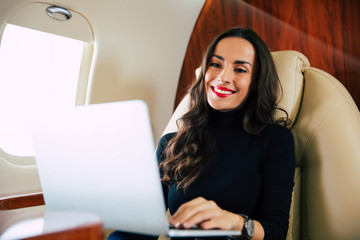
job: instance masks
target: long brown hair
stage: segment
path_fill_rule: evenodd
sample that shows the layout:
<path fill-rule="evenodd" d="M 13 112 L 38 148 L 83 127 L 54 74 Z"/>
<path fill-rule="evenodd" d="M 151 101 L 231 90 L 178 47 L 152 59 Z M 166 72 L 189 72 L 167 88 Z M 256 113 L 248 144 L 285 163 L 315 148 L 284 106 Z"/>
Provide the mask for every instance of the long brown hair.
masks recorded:
<path fill-rule="evenodd" d="M 213 143 L 209 129 L 208 119 L 209 109 L 206 98 L 204 79 L 212 57 L 219 41 L 228 37 L 237 37 L 242 38 L 250 42 L 255 50 L 255 70 L 253 74 L 250 89 L 250 93 L 243 106 L 245 112 L 243 120 L 244 129 L 249 133 L 258 134 L 268 125 L 279 123 L 274 120 L 274 113 L 277 108 L 276 104 L 280 83 L 270 51 L 262 39 L 251 29 L 247 28 L 245 29 L 237 27 L 229 30 L 217 36 L 209 46 L 203 59 L 201 73 L 197 79 L 195 79 L 189 91 L 190 97 L 190 106 L 189 111 L 185 114 L 178 121 L 180 128 L 175 137 L 169 141 L 167 148 L 165 150 L 165 160 L 159 165 L 163 172 L 163 176 L 162 181 L 168 183 L 175 182 L 177 186 L 185 189 L 198 178 L 211 155 L 213 147 Z M 281 123 L 287 122 L 287 119 Z"/>

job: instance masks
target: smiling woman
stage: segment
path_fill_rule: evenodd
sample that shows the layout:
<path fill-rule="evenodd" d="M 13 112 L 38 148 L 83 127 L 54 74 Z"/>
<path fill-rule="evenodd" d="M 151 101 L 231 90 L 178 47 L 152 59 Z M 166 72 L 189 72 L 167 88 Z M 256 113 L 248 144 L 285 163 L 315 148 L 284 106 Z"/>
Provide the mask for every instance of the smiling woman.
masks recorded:
<path fill-rule="evenodd" d="M 295 166 L 293 137 L 290 131 L 274 119 L 279 81 L 273 60 L 267 47 L 260 37 L 251 29 L 233 28 L 219 35 L 210 45 L 203 60 L 201 73 L 190 89 L 190 101 L 189 110 L 178 121 L 180 127 L 178 131 L 166 134 L 160 140 L 157 150 L 157 156 L 160 167 L 166 204 L 172 216 L 169 221 L 174 227 L 187 229 L 196 226 L 205 230 L 210 229 L 232 230 L 241 232 L 241 239 L 280 239 L 285 239 L 287 232 Z M 116 232 L 109 239 L 137 239 L 132 235 Z M 216 239 L 238 239 L 240 236 L 224 236 Z"/>
<path fill-rule="evenodd" d="M 210 106 L 215 109 L 221 111 L 230 111 L 234 109 L 240 108 L 242 104 L 246 99 L 249 93 L 252 80 L 254 60 L 255 60 L 255 54 L 253 46 L 245 39 L 232 37 L 234 38 L 226 38 L 221 40 L 217 45 L 208 70 L 205 75 L 205 85 L 207 100 Z"/>
<path fill-rule="evenodd" d="M 274 116 L 277 104 L 279 80 L 272 57 L 266 45 L 252 29 L 233 28 L 217 36 L 208 48 L 202 63 L 202 72 L 194 82 L 190 90 L 190 109 L 178 121 L 182 124 L 178 132 L 164 135 L 159 144 L 157 155 L 162 173 L 164 191 L 167 196 L 169 210 L 173 216 L 170 221 L 174 226 L 188 228 L 196 224 L 204 229 L 216 228 L 242 231 L 242 238 L 249 239 L 286 239 L 295 165 L 293 136 L 289 130 L 282 125 L 287 124 L 287 118 L 284 123 L 275 121 Z M 238 239 L 235 235 L 230 239 Z"/>

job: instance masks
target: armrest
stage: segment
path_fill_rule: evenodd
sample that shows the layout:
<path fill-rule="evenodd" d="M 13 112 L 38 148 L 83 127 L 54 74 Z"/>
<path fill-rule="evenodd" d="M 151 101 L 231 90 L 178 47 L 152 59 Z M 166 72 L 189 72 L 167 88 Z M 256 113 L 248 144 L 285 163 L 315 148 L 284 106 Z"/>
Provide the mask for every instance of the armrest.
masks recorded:
<path fill-rule="evenodd" d="M 35 193 L 25 193 L 6 196 L 1 196 L 0 194 L 0 210 L 9 210 L 28 207 L 36 206 L 45 204 L 42 192 L 37 192 Z"/>

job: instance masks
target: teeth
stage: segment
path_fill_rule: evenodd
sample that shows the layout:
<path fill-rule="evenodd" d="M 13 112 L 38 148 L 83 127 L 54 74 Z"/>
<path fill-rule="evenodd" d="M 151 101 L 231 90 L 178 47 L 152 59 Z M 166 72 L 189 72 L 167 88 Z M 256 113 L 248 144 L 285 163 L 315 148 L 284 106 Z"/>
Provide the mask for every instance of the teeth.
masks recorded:
<path fill-rule="evenodd" d="M 215 88 L 214 87 L 214 91 L 221 94 L 232 94 L 232 92 L 231 91 L 227 91 Z"/>

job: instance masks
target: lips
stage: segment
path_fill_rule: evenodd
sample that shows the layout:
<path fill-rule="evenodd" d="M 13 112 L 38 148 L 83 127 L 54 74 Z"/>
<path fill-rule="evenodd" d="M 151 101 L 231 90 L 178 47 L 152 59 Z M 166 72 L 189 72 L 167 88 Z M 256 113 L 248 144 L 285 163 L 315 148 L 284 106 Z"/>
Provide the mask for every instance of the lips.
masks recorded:
<path fill-rule="evenodd" d="M 219 97 L 227 97 L 233 94 L 234 92 L 235 94 L 235 91 L 231 89 L 225 87 L 217 86 L 211 86 L 212 91 Z"/>

